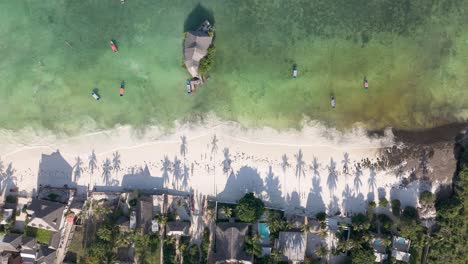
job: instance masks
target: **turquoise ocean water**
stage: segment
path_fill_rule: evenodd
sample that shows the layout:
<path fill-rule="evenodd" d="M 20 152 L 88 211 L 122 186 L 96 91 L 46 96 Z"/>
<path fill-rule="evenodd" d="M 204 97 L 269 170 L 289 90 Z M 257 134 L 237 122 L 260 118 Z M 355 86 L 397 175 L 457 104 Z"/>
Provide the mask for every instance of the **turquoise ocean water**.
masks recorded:
<path fill-rule="evenodd" d="M 2 0 L 0 6 L 0 127 L 14 130 L 29 126 L 71 133 L 79 132 L 83 127 L 108 128 L 120 124 L 129 124 L 140 128 L 150 124 L 170 125 L 175 120 L 194 120 L 212 111 L 224 119 L 238 121 L 247 126 L 297 127 L 304 118 L 318 120 L 333 126 L 346 127 L 358 121 L 374 128 L 389 126 L 409 128 L 428 127 L 468 118 L 468 0 L 352 0 L 348 1 L 304 0 L 252 0 L 246 1 L 218 0 L 203 1 L 175 0 L 127 0 L 123 6 L 119 0 L 46 1 L 26 0 L 10 1 Z M 182 66 L 182 40 L 184 30 L 195 26 L 204 18 L 210 18 L 216 27 L 216 60 L 208 82 L 193 95 L 186 95 L 184 84 L 189 75 Z M 108 45 L 110 39 L 116 40 L 120 53 L 114 54 Z M 90 95 L 92 88 L 98 88 L 102 98 L 98 103 Z M 121 80 L 126 81 L 126 95 L 119 97 L 118 90 Z M 299 78 L 291 79 L 292 64 L 298 64 Z M 330 109 L 329 97 L 335 95 L 338 108 Z M 362 89 L 364 76 L 369 80 L 369 90 Z"/>

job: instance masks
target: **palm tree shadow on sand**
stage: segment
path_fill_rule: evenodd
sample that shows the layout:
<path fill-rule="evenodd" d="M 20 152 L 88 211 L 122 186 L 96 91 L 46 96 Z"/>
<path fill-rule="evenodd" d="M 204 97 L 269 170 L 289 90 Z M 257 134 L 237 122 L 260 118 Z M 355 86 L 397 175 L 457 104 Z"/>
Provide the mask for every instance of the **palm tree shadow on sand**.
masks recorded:
<path fill-rule="evenodd" d="M 334 158 L 330 158 L 330 163 L 328 167 L 329 174 L 327 179 L 327 183 L 328 187 L 331 191 L 334 191 L 336 189 L 337 185 L 337 177 L 336 166 L 336 162 L 332 159 Z"/>
<path fill-rule="evenodd" d="M 359 163 L 355 165 L 355 171 L 354 186 L 356 190 L 356 191 L 360 192 L 359 191 L 362 186 L 362 182 L 360 178 L 363 175 L 361 167 Z"/>
<path fill-rule="evenodd" d="M 213 11 L 207 8 L 201 4 L 199 2 L 192 10 L 188 15 L 185 21 L 184 22 L 184 29 L 183 27 L 184 32 L 192 31 L 197 29 L 205 20 L 209 21 L 211 25 L 215 26 L 215 21 L 213 13 Z"/>
<path fill-rule="evenodd" d="M 164 160 L 162 162 L 162 169 L 161 167 L 163 181 L 163 185 L 167 188 L 167 184 L 169 184 L 169 174 L 172 170 L 172 166 L 171 162 L 167 156 L 164 156 Z"/>
<path fill-rule="evenodd" d="M 181 136 L 181 140 L 180 151 L 181 156 L 185 158 L 185 157 L 187 153 L 187 140 L 186 136 Z"/>
<path fill-rule="evenodd" d="M 82 168 L 83 163 L 80 157 L 78 155 L 75 160 L 75 164 L 73 168 L 74 168 L 74 181 L 77 182 L 81 177 L 81 175 L 83 171 L 83 166 Z"/>
<path fill-rule="evenodd" d="M 103 172 L 102 173 L 103 180 L 105 185 L 108 186 L 110 185 L 111 175 L 112 169 L 111 162 L 109 158 L 106 158 L 102 165 Z"/>
<path fill-rule="evenodd" d="M 89 159 L 88 165 L 88 169 L 89 169 L 91 174 L 95 173 L 94 172 L 97 168 L 97 159 L 94 149 L 91 154 L 88 159 Z"/>

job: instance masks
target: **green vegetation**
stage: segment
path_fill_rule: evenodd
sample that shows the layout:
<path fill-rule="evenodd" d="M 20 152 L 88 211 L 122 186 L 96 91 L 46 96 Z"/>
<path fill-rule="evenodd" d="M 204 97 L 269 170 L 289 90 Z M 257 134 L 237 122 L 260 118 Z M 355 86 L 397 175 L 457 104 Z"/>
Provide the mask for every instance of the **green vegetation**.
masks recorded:
<path fill-rule="evenodd" d="M 208 257 L 208 255 L 210 251 L 211 246 L 210 245 L 210 233 L 208 228 L 206 226 L 203 233 L 203 235 L 201 247 L 202 253 L 201 259 L 201 263 L 207 263 Z"/>
<path fill-rule="evenodd" d="M 211 69 L 214 62 L 214 57 L 216 50 L 214 46 L 213 45 L 209 47 L 207 51 L 207 55 L 200 60 L 199 68 L 198 71 L 201 76 L 206 76 L 209 72 Z"/>
<path fill-rule="evenodd" d="M 164 264 L 175 264 L 177 263 L 176 248 L 175 243 L 175 239 L 172 238 L 174 237 L 169 237 L 166 240 L 163 245 L 163 254 Z"/>
<path fill-rule="evenodd" d="M 382 198 L 380 198 L 379 201 L 379 206 L 383 207 L 387 207 L 389 203 L 387 199 L 384 197 Z"/>
<path fill-rule="evenodd" d="M 122 232 L 116 224 L 117 219 L 122 215 L 122 210 L 114 210 L 104 204 L 93 202 L 94 218 L 95 216 L 94 224 L 95 226 L 88 238 L 88 244 L 85 250 L 85 263 L 110 263 L 115 260 L 117 256 L 117 252 L 119 248 L 127 248 L 132 245 L 135 247 L 135 257 L 139 263 L 145 264 L 154 263 L 159 263 L 160 259 L 160 243 L 158 234 L 141 234 L 141 230 L 137 230 L 130 232 Z"/>
<path fill-rule="evenodd" d="M 288 229 L 288 225 L 287 221 L 283 218 L 280 212 L 273 210 L 268 210 L 267 213 L 267 223 L 269 228 L 270 234 L 270 238 L 273 239 L 277 239 L 279 236 L 279 232 L 284 231 Z"/>
<path fill-rule="evenodd" d="M 421 193 L 420 192 L 419 201 L 422 205 L 428 206 L 429 205 L 433 205 L 435 201 L 435 197 L 433 193 L 429 191 L 425 191 Z"/>
<path fill-rule="evenodd" d="M 401 212 L 401 204 L 399 200 L 397 199 L 395 199 L 391 201 L 392 208 L 392 212 L 395 216 L 399 217 Z"/>
<path fill-rule="evenodd" d="M 7 195 L 5 201 L 7 203 L 16 204 L 18 200 L 17 196 L 11 195 Z"/>
<path fill-rule="evenodd" d="M 317 221 L 318 219 L 321 223 L 322 222 L 326 220 L 326 213 L 324 212 L 320 212 L 316 214 Z"/>
<path fill-rule="evenodd" d="M 56 201 L 56 200 L 59 196 L 58 194 L 54 193 L 49 193 L 47 197 L 48 197 L 48 199 L 52 201 Z"/>
<path fill-rule="evenodd" d="M 73 232 L 73 237 L 65 260 L 70 262 L 73 263 L 84 263 L 85 253 L 85 249 L 83 246 L 83 232 L 81 227 L 77 227 L 74 233 Z"/>
<path fill-rule="evenodd" d="M 198 247 L 196 244 L 192 244 L 184 251 L 184 255 L 183 259 L 184 264 L 194 264 L 201 263 L 200 260 L 200 252 Z"/>
<path fill-rule="evenodd" d="M 363 264 L 374 263 L 375 261 L 375 257 L 372 250 L 369 248 L 365 249 L 360 249 L 352 251 L 351 258 L 352 256 L 352 263 L 355 264 Z"/>
<path fill-rule="evenodd" d="M 454 179 L 453 186 L 453 193 L 451 197 L 447 199 L 436 202 L 438 229 L 431 241 L 431 246 L 428 259 L 428 263 L 447 263 L 460 264 L 468 262 L 468 252 L 466 249 L 466 241 L 468 241 L 468 218 L 466 215 L 467 210 L 466 206 L 468 199 L 468 149 L 465 147 L 460 163 L 458 177 Z"/>
<path fill-rule="evenodd" d="M 245 245 L 245 249 L 246 253 L 252 255 L 256 257 L 258 257 L 260 256 L 262 252 L 262 248 L 260 244 L 260 241 L 261 239 L 259 235 L 255 235 L 251 236 L 246 236 L 244 239 Z"/>
<path fill-rule="evenodd" d="M 33 237 L 39 242 L 44 244 L 48 244 L 52 235 L 52 232 L 42 229 L 27 226 L 25 230 L 25 234 L 28 236 Z"/>
<path fill-rule="evenodd" d="M 259 219 L 262 215 L 264 211 L 264 205 L 262 201 L 258 198 L 255 197 L 253 193 L 247 193 L 244 197 L 239 200 L 239 202 L 236 207 L 236 210 L 239 220 L 245 222 L 253 223 Z"/>

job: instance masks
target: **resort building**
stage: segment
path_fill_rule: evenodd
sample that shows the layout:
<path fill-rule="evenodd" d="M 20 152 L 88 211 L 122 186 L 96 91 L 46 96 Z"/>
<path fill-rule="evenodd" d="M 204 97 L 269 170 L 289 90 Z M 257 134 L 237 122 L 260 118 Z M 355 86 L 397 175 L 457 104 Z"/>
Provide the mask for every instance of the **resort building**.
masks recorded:
<path fill-rule="evenodd" d="M 215 240 L 215 249 L 213 255 L 213 263 L 238 263 L 249 264 L 253 263 L 253 256 L 246 253 L 244 249 L 245 245 L 244 239 L 247 234 L 249 229 L 249 225 L 244 223 L 219 223 L 216 228 Z"/>
<path fill-rule="evenodd" d="M 58 232 L 63 224 L 62 220 L 64 215 L 65 207 L 64 205 L 59 203 L 45 200 L 33 199 L 31 203 L 27 208 L 27 213 L 30 217 L 28 224 L 28 226 L 36 228 L 44 229 L 53 232 Z"/>
<path fill-rule="evenodd" d="M 211 25 L 206 19 L 201 26 L 195 31 L 186 32 L 184 43 L 184 62 L 185 66 L 192 77 L 195 78 L 200 79 L 199 75 L 198 70 L 200 64 L 200 60 L 207 55 L 208 48 L 212 45 L 213 38 L 210 33 L 212 29 Z"/>
<path fill-rule="evenodd" d="M 387 248 L 384 244 L 381 238 L 374 238 L 372 241 L 371 245 L 373 249 L 375 258 L 375 262 L 381 263 L 382 262 L 386 260 L 387 260 L 388 256 L 386 253 L 387 253 Z"/>
<path fill-rule="evenodd" d="M 181 221 L 174 221 L 172 222 L 168 222 L 166 225 L 166 234 L 169 236 L 188 236 L 189 234 L 189 228 L 190 224 L 189 222 Z"/>
<path fill-rule="evenodd" d="M 411 241 L 408 239 L 403 238 L 394 236 L 392 242 L 392 257 L 399 261 L 409 262 L 411 254 L 407 252 L 409 252 Z"/>

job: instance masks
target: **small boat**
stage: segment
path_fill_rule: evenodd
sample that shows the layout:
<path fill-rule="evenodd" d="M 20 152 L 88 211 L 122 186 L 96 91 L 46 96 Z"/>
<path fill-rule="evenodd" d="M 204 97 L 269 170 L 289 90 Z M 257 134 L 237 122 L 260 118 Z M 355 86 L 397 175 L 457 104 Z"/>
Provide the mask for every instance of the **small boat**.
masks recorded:
<path fill-rule="evenodd" d="M 334 96 L 331 96 L 330 101 L 332 108 L 335 108 L 336 104 Z"/>
<path fill-rule="evenodd" d="M 368 90 L 368 85 L 369 87 L 368 81 L 365 77 L 364 82 L 364 89 L 367 90 Z"/>
<path fill-rule="evenodd" d="M 110 42 L 110 46 L 113 51 L 114 52 L 118 52 L 118 49 L 115 43 L 113 43 L 115 42 L 111 40 Z"/>
<path fill-rule="evenodd" d="M 190 80 L 187 80 L 186 83 L 186 90 L 189 95 L 191 92 L 192 92 Z"/>
<path fill-rule="evenodd" d="M 124 81 L 122 81 L 120 87 L 119 92 L 120 96 L 123 96 L 124 95 L 125 87 L 124 88 L 125 84 Z"/>
<path fill-rule="evenodd" d="M 93 90 L 91 94 L 94 99 L 96 100 L 100 100 L 100 97 L 97 92 Z"/>
<path fill-rule="evenodd" d="M 297 78 L 298 73 L 297 68 L 297 67 L 295 64 L 293 67 L 293 75 L 292 73 L 293 77 L 293 78 Z"/>

